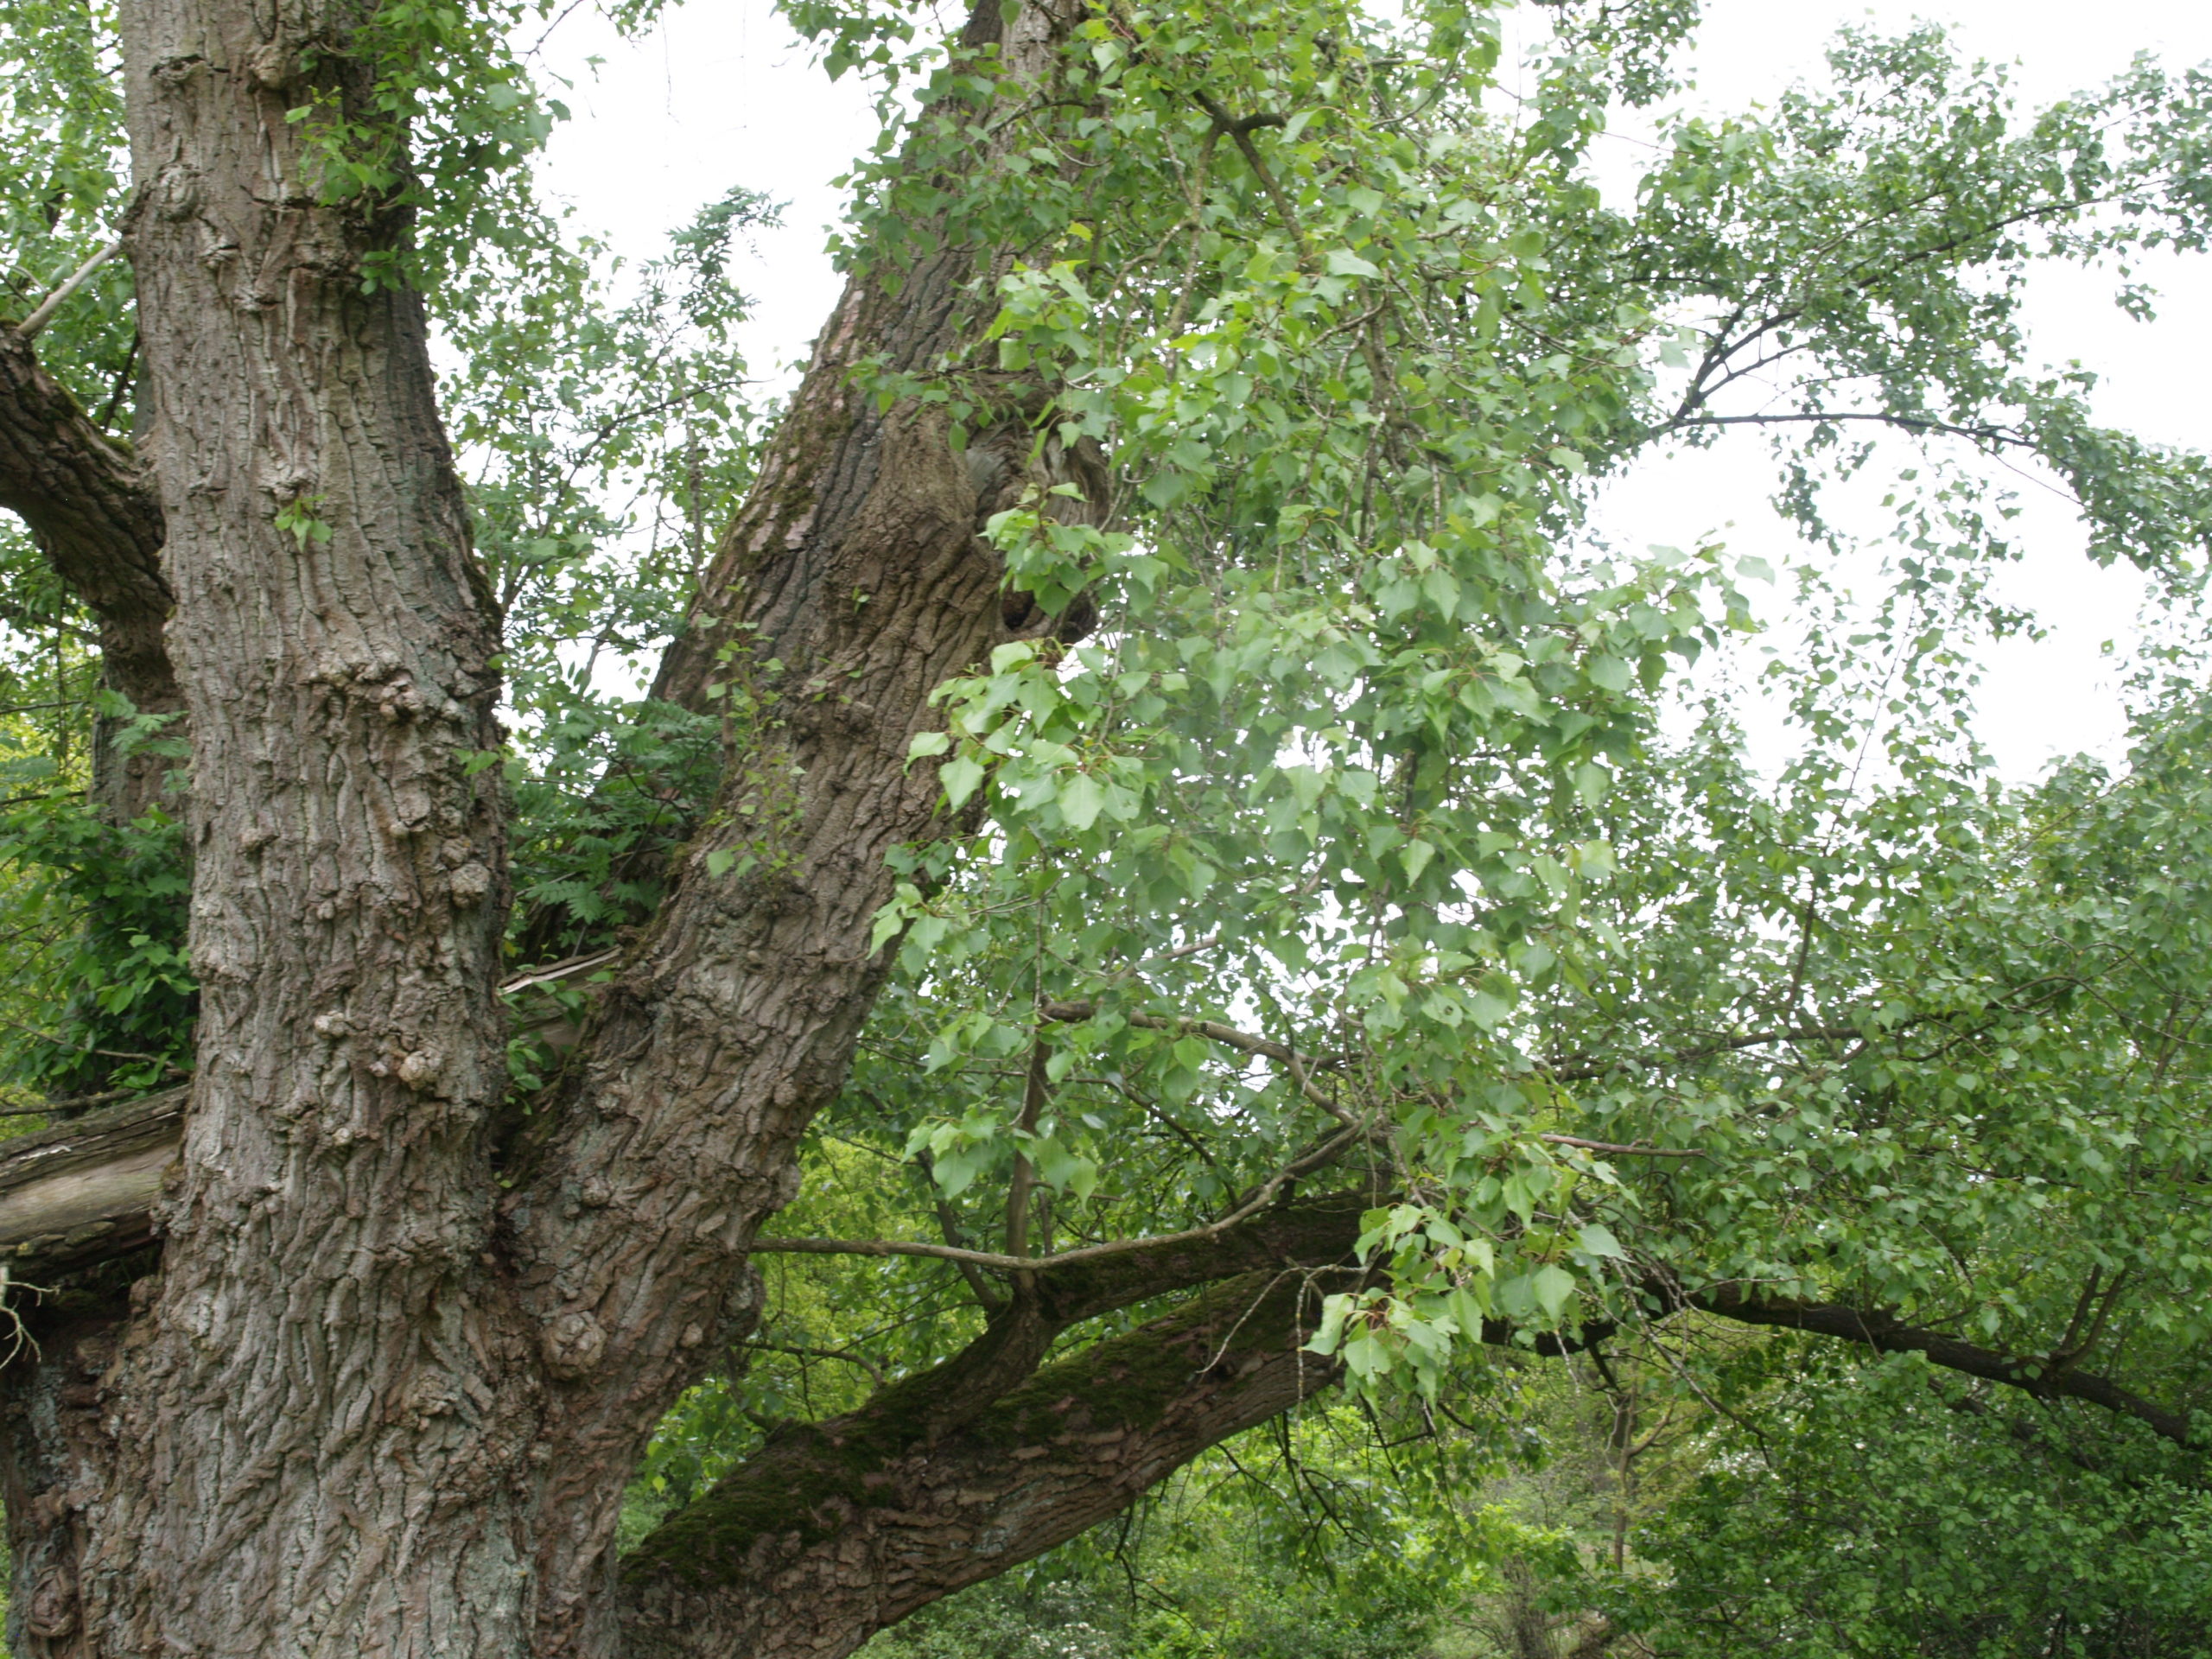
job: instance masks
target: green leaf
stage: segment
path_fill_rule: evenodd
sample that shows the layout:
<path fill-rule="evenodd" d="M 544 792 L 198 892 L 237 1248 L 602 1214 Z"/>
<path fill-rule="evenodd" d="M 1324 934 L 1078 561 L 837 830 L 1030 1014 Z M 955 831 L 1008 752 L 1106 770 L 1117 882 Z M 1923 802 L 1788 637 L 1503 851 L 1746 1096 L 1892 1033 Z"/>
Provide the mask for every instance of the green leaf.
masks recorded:
<path fill-rule="evenodd" d="M 1572 1273 L 1554 1264 L 1547 1264 L 1535 1271 L 1531 1279 L 1533 1293 L 1547 1320 L 1555 1324 L 1575 1292 L 1576 1281 Z"/>
<path fill-rule="evenodd" d="M 1086 772 L 1077 772 L 1062 783 L 1058 798 L 1061 815 L 1071 829 L 1079 833 L 1089 830 L 1097 819 L 1106 800 L 1105 791 L 1096 778 Z"/>
<path fill-rule="evenodd" d="M 1594 656 L 1588 663 L 1586 671 L 1591 681 L 1604 690 L 1618 693 L 1628 691 L 1632 683 L 1632 676 L 1628 664 L 1618 657 L 1609 654 Z"/>
<path fill-rule="evenodd" d="M 1400 849 L 1399 856 L 1410 882 L 1418 882 L 1421 874 L 1434 857 L 1437 849 L 1431 843 L 1424 840 L 1416 839 L 1408 842 Z"/>
<path fill-rule="evenodd" d="M 1602 1224 L 1593 1223 L 1584 1225 L 1579 1231 L 1578 1239 L 1581 1249 L 1589 1255 L 1614 1259 L 1626 1259 L 1626 1253 L 1612 1232 Z"/>
<path fill-rule="evenodd" d="M 982 782 L 986 774 L 984 767 L 966 753 L 942 766 L 939 772 L 939 780 L 950 805 L 957 809 L 965 804 Z"/>

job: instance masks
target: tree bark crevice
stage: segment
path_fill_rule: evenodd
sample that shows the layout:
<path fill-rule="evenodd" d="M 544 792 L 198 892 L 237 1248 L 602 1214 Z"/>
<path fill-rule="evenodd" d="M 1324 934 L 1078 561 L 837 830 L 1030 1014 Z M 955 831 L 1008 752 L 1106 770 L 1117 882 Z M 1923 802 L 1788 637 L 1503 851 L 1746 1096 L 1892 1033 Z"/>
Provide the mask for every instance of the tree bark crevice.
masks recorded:
<path fill-rule="evenodd" d="M 17 337 L 0 332 L 0 493 L 102 623 L 111 676 L 143 713 L 186 712 L 193 746 L 191 960 L 203 994 L 193 1084 L 0 1146 L 0 1262 L 16 1282 L 77 1281 L 36 1313 L 40 1351 L 0 1370 L 17 1659 L 113 1659 L 161 1652 L 489 1659 L 631 1659 L 785 1653 L 841 1659 L 878 1629 L 1111 1517 L 1179 1465 L 1340 1380 L 1304 1343 L 1321 1293 L 1380 1282 L 1356 1246 L 1376 1192 L 1287 1195 L 1365 1134 L 1357 1126 L 1274 1176 L 1235 1224 L 1039 1267 L 1013 1228 L 1007 1258 L 966 1261 L 1009 1281 L 970 1347 L 834 1420 L 791 1427 L 618 1562 L 623 1489 L 667 1409 L 759 1322 L 759 1231 L 795 1193 L 800 1137 L 842 1085 L 890 961 L 872 947 L 898 850 L 961 829 L 912 740 L 943 726 L 935 693 L 1007 642 L 1086 630 L 1083 605 L 1051 617 L 1009 585 L 983 526 L 1031 492 L 1075 486 L 1067 512 L 1104 523 L 1109 485 L 1098 454 L 1052 429 L 1054 389 L 978 365 L 994 281 L 1019 255 L 941 224 L 909 228 L 927 257 L 852 278 L 654 683 L 656 696 L 721 720 L 728 752 L 721 790 L 526 1129 L 498 1146 L 507 1084 L 500 965 L 508 897 L 496 706 L 498 631 L 436 405 L 420 296 L 362 279 L 404 232 L 384 209 L 323 199 L 312 111 L 381 121 L 379 67 L 352 50 L 364 13 L 346 0 L 125 0 L 121 16 L 137 200 L 130 226 L 150 420 L 143 458 L 101 435 Z M 2190 1421 L 2069 1363 L 2006 1357 L 1891 1315 L 1697 1280 L 1630 1275 L 1643 1317 L 1794 1328 L 2114 1412 L 2189 1446 Z M 919 115 L 987 182 L 1052 85 L 1089 0 L 976 1 L 961 41 L 997 62 Z M 948 372 L 1001 400 L 959 449 L 944 410 L 877 387 Z M 1554 1355 L 1605 1341 L 1615 1325 L 1529 1332 L 1489 1320 L 1480 1339 Z M 103 798 L 126 816 L 154 801 L 161 764 L 149 757 Z M 1147 1304 L 1145 1323 L 1077 1347 L 1079 1325 Z M 1543 1135 L 1609 1153 L 1690 1155 Z"/>
<path fill-rule="evenodd" d="M 505 832 L 496 779 L 471 770 L 471 757 L 498 746 L 496 634 L 435 400 L 420 296 L 362 281 L 395 230 L 358 206 L 319 199 L 314 134 L 289 113 L 305 99 L 251 72 L 306 29 L 342 48 L 355 10 L 316 0 L 276 16 L 213 0 L 130 0 L 120 14 L 136 201 L 130 232 L 170 615 L 163 634 L 188 713 L 193 748 L 191 960 L 200 987 L 196 1069 L 178 1167 L 157 1208 L 162 1259 L 98 1384 L 109 1473 L 73 1512 L 83 1539 L 70 1634 L 27 1637 L 19 1655 L 437 1653 L 463 1659 L 515 1659 L 526 1650 L 528 1453 L 543 1379 L 487 1255 L 494 1195 L 482 1126 L 505 1086 L 505 1019 L 497 997 L 505 903 Z M 372 120 L 374 65 L 336 48 L 318 57 L 311 91 Z M 13 1524 L 27 1547 L 38 1499 Z"/>

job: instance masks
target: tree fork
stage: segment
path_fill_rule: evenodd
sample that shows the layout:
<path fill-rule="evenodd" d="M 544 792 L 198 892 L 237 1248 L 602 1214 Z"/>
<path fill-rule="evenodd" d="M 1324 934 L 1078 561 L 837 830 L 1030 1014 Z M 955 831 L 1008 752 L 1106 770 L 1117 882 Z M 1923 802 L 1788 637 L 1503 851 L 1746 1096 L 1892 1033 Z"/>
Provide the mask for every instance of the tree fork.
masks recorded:
<path fill-rule="evenodd" d="M 252 14 L 238 0 L 129 0 L 125 52 L 140 204 L 133 226 L 176 651 L 200 779 L 193 950 L 207 995 L 191 1112 L 173 1160 L 156 1105 L 0 1151 L 0 1231 L 25 1266 L 135 1271 L 136 1227 L 160 1225 L 159 1273 L 56 1313 L 45 1353 L 2 1377 L 22 1656 L 269 1652 L 508 1656 L 848 1651 L 875 1627 L 1109 1516 L 1185 1457 L 1282 1408 L 1332 1374 L 1297 1346 L 1306 1268 L 1344 1265 L 1360 1208 L 1262 1210 L 1253 1225 L 1057 1265 L 1013 1257 L 1015 1290 L 969 1353 L 836 1422 L 791 1431 L 620 1567 L 613 1549 L 622 1488 L 656 1422 L 754 1318 L 756 1232 L 792 1192 L 798 1135 L 841 1084 L 887 964 L 869 946 L 893 848 L 949 830 L 932 767 L 909 769 L 909 740 L 937 721 L 930 695 L 1001 641 L 1081 627 L 1013 601 L 980 526 L 1029 486 L 1073 482 L 1101 509 L 1095 459 L 1038 437 L 1041 397 L 956 455 L 941 415 L 854 383 L 868 362 L 919 375 L 963 363 L 1006 249 L 952 245 L 891 280 L 863 271 L 849 288 L 657 687 L 671 701 L 728 710 L 729 776 L 651 928 L 622 963 L 563 1078 L 494 1178 L 491 1109 L 505 1086 L 498 982 L 505 841 L 493 779 L 468 762 L 494 745 L 492 628 L 433 401 L 419 305 L 359 281 L 383 231 L 316 194 L 299 107 L 364 108 L 370 68 L 348 55 L 350 8 L 326 0 Z M 1079 2 L 980 3 L 966 41 L 1000 50 L 1006 97 L 1043 89 Z M 1710 1313 L 1892 1347 L 1928 1335 L 1861 1310 L 1775 1304 L 1707 1287 Z M 1076 1319 L 1236 1273 L 1183 1309 L 1043 1370 L 1039 1359 Z M 1983 1359 L 1948 1339 L 1917 1344 L 1940 1364 Z M 1595 1338 L 1596 1326 L 1538 1338 L 1539 1352 Z M 988 170 L 1014 125 L 971 153 Z"/>
<path fill-rule="evenodd" d="M 455 1653 L 609 1651 L 617 1634 L 603 1604 L 622 1485 L 660 1414 L 747 1313 L 744 1241 L 789 1193 L 797 1133 L 837 1085 L 882 970 L 866 949 L 890 847 L 940 827 L 935 779 L 905 765 L 936 684 L 1049 619 L 1011 616 L 980 523 L 1029 482 L 1096 481 L 1050 444 L 1039 474 L 1026 423 L 957 455 L 929 411 L 877 409 L 847 378 L 856 358 L 887 340 L 925 370 L 957 353 L 970 281 L 998 256 L 961 250 L 896 283 L 855 283 L 673 665 L 695 704 L 730 637 L 786 669 L 732 769 L 724 832 L 700 847 L 513 1176 L 504 1226 L 493 1231 L 483 1122 L 502 1073 L 496 969 L 503 852 L 493 798 L 459 761 L 491 746 L 492 639 L 410 296 L 359 292 L 364 222 L 316 200 L 290 111 L 320 95 L 343 111 L 362 88 L 341 9 L 257 22 L 218 0 L 141 0 L 124 20 L 135 158 L 143 190 L 133 235 L 177 615 L 174 628 L 202 785 L 194 946 L 206 999 L 193 1109 L 175 1170 L 149 1145 L 109 1177 L 169 1176 L 162 1270 L 105 1371 L 107 1418 L 125 1433 L 111 1478 L 76 1484 L 89 1562 L 65 1651 L 129 1653 L 160 1645 Z M 997 42 L 1013 77 L 1046 75 L 1075 4 L 1025 10 Z M 16 1205 L 32 1254 L 57 1248 L 52 1177 L 26 1179 Z M 102 1127 L 69 1144 L 79 1185 L 93 1169 Z M 996 40 L 1001 8 L 984 4 L 969 43 Z M 730 860 L 754 861 L 749 880 L 719 880 Z"/>

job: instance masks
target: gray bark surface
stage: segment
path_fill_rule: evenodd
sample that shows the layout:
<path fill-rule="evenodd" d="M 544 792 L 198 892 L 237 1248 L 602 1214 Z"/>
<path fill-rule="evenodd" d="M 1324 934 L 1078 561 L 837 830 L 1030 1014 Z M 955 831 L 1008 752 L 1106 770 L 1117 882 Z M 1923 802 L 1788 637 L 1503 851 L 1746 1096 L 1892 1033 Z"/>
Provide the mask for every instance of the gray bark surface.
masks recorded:
<path fill-rule="evenodd" d="M 875 409 L 846 371 L 873 349 L 925 367 L 960 350 L 968 283 L 993 251 L 956 249 L 897 284 L 855 282 L 663 679 L 668 694 L 697 707 L 714 673 L 750 698 L 717 818 L 587 1034 L 585 1053 L 502 1183 L 490 1170 L 489 1112 L 505 1083 L 498 948 L 505 895 L 496 771 L 470 777 L 467 758 L 494 747 L 493 631 L 433 397 L 419 305 L 402 291 L 362 292 L 363 259 L 397 232 L 318 198 L 300 107 L 319 94 L 347 109 L 372 72 L 348 51 L 348 9 L 329 3 L 259 13 L 221 0 L 132 0 L 124 22 L 137 201 L 131 223 L 168 593 L 168 645 L 190 717 L 194 764 L 193 956 L 203 990 L 197 1072 L 179 1158 L 151 1144 L 27 1179 L 14 1195 L 26 1243 L 105 1221 L 118 1249 L 153 1176 L 161 1260 L 129 1298 L 48 1320 L 48 1361 L 10 1372 L 16 1476 L 33 1488 L 10 1515 L 42 1614 L 19 1620 L 22 1654 L 605 1654 L 619 1650 L 611 1547 L 624 1484 L 654 1423 L 750 1315 L 745 1244 L 792 1190 L 797 1135 L 837 1086 L 883 969 L 866 948 L 893 846 L 942 829 L 935 778 L 905 763 L 934 687 L 1007 637 L 1053 626 L 1007 606 L 978 525 L 1025 481 L 1090 475 L 1048 446 L 1034 467 L 1027 409 L 961 458 L 929 414 Z M 1017 79 L 1046 75 L 1073 6 L 1029 7 L 1002 43 Z M 751 860 L 722 880 L 709 858 Z"/>
<path fill-rule="evenodd" d="M 1081 461 L 1049 446 L 1030 470 L 1031 428 L 1020 417 L 957 454 L 938 415 L 904 404 L 884 412 L 851 375 L 861 356 L 885 352 L 895 368 L 925 370 L 959 355 L 976 321 L 969 286 L 994 251 L 957 245 L 890 283 L 861 276 L 849 284 L 659 677 L 658 696 L 698 709 L 722 685 L 735 741 L 721 799 L 677 871 L 674 889 L 584 1033 L 583 1051 L 521 1159 L 505 1218 L 520 1293 L 553 1373 L 542 1464 L 540 1652 L 609 1652 L 619 1643 L 611 1586 L 620 1485 L 661 1417 L 755 1317 L 747 1243 L 796 1190 L 798 1137 L 842 1083 L 857 1037 L 889 963 L 869 950 L 874 916 L 893 893 L 887 853 L 947 828 L 933 766 L 907 766 L 911 737 L 939 723 L 929 694 L 1006 639 L 1051 630 L 1052 618 L 1007 620 L 999 561 L 977 532 L 1027 482 L 1077 476 Z M 1027 6 L 1000 43 L 1007 81 L 1025 92 L 1048 78 L 1074 3 Z M 969 40 L 997 39 L 998 6 L 984 4 Z"/>
<path fill-rule="evenodd" d="M 166 637 L 191 721 L 194 773 L 191 951 L 201 989 L 197 1067 L 179 1173 L 162 1213 L 162 1260 L 100 1382 L 105 1467 L 94 1490 L 73 1493 L 77 1609 L 19 1652 L 479 1656 L 522 1654 L 529 1555 L 520 1473 L 537 1382 L 483 1260 L 492 1218 L 482 1123 L 504 1085 L 504 1027 L 497 1000 L 505 856 L 498 796 L 465 763 L 497 743 L 493 629 L 434 398 L 420 302 L 403 291 L 363 292 L 363 259 L 395 232 L 318 199 L 308 126 L 288 117 L 317 92 L 356 109 L 372 70 L 346 51 L 353 8 L 331 3 L 263 10 L 211 0 L 133 0 L 122 11 L 136 200 L 130 226 L 173 614 Z"/>

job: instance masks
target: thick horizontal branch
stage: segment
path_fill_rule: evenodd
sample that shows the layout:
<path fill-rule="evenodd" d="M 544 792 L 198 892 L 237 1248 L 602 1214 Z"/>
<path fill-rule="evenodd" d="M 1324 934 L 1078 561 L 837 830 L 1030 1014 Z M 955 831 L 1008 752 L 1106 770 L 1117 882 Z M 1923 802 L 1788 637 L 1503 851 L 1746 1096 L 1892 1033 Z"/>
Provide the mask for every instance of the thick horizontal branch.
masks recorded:
<path fill-rule="evenodd" d="M 626 1654 L 632 1659 L 784 1653 L 840 1659 L 872 1634 L 953 1591 L 1007 1570 L 1119 1512 L 1183 1462 L 1336 1382 L 1333 1363 L 1302 1351 L 1300 1277 L 1275 1273 L 1223 1282 L 1185 1307 L 1038 1372 L 949 1435 L 918 1433 L 912 1400 L 897 1387 L 849 1417 L 785 1430 L 746 1465 L 662 1527 L 625 1564 Z"/>
<path fill-rule="evenodd" d="M 708 1496 L 670 1520 L 629 1562 L 631 1656 L 804 1652 L 833 1659 L 925 1603 L 1031 1558 L 1116 1513 L 1191 1457 L 1337 1382 L 1335 1363 L 1303 1349 L 1324 1294 L 1374 1282 L 1350 1257 L 1367 1201 L 1356 1192 L 1289 1205 L 1214 1248 L 1049 1274 L 962 1354 L 882 1391 L 856 1413 L 821 1424 L 787 1426 Z M 1055 1335 L 1073 1323 L 1179 1285 L 1207 1287 L 1185 1306 L 1040 1370 L 1035 1365 Z M 1578 1332 L 1539 1336 L 1534 1351 L 1556 1356 L 1612 1335 L 1611 1322 L 1593 1322 Z M 1488 1321 L 1482 1339 L 1500 1345 L 1516 1339 L 1510 1325 Z M 1206 1284 L 1239 1262 L 1255 1262 L 1255 1270 Z"/>
<path fill-rule="evenodd" d="M 1354 1252 L 1370 1196 L 1354 1190 L 1279 1203 L 1205 1238 L 1192 1234 L 1128 1242 L 1128 1249 L 1078 1258 L 1019 1258 L 1022 1271 L 1011 1276 L 1007 1294 L 994 1306 L 985 1331 L 959 1352 L 898 1384 L 897 1414 L 914 1433 L 933 1440 L 957 1432 L 1032 1374 L 1063 1334 L 1086 1321 L 1137 1305 L 1195 1290 L 1240 1275 L 1290 1272 L 1336 1290 L 1366 1282 L 1370 1276 Z"/>
<path fill-rule="evenodd" d="M 1743 1324 L 1799 1330 L 1862 1345 L 1883 1352 L 1916 1352 L 1944 1369 L 2015 1388 L 2038 1399 L 2075 1399 L 2140 1422 L 2162 1437 L 2183 1447 L 2202 1447 L 2187 1414 L 2160 1406 L 2101 1376 L 2083 1372 L 2054 1358 L 2008 1356 L 1945 1333 L 1909 1325 L 1888 1312 L 1832 1304 L 1766 1299 L 1743 1287 L 1723 1285 L 1680 1298 L 1681 1304 Z"/>
<path fill-rule="evenodd" d="M 1352 1252 L 1364 1211 L 1389 1198 L 1355 1191 L 1274 1204 L 1240 1218 L 1159 1237 L 1131 1239 L 1033 1259 L 902 1240 L 756 1240 L 754 1252 L 906 1255 L 950 1260 L 1023 1276 L 1030 1287 L 1022 1300 L 1035 1325 L 1015 1348 L 1039 1354 L 1062 1329 L 1109 1311 L 1241 1274 L 1272 1269 L 1359 1271 Z M 178 1154 L 188 1090 L 176 1088 L 0 1144 L 0 1261 L 17 1283 L 141 1249 L 153 1237 L 150 1215 L 164 1172 Z M 1662 1274 L 1650 1281 L 1664 1313 L 1695 1310 L 1740 1324 L 1800 1330 L 1886 1352 L 1919 1352 L 1942 1368 L 2010 1386 L 2038 1398 L 2076 1400 L 2139 1421 L 2177 1446 L 2199 1446 L 2188 1414 L 2157 1404 L 2109 1378 L 2046 1357 L 2007 1355 L 1904 1320 L 1889 1311 L 1770 1297 L 1752 1287 L 1723 1283 L 1688 1292 Z M 1001 1376 L 1021 1375 L 1021 1364 L 1002 1357 L 993 1367 Z M 1513 1333 L 1502 1325 L 1484 1339 L 1506 1342 Z"/>
<path fill-rule="evenodd" d="M 45 1276 L 141 1249 L 153 1238 L 151 1214 L 166 1171 L 180 1154 L 188 1089 L 178 1088 L 92 1113 L 79 1120 L 0 1143 L 0 1265 L 16 1283 L 39 1283 Z"/>
<path fill-rule="evenodd" d="M 2019 1389 L 2037 1397 L 2075 1399 L 2138 1421 L 2177 1445 L 2196 1446 L 2187 1414 L 2158 1405 L 2109 1379 L 2050 1357 L 2008 1356 L 1943 1332 L 1915 1326 L 1883 1310 L 1766 1298 L 1754 1288 L 1724 1283 L 1687 1294 L 1669 1283 L 1658 1292 L 1662 1308 L 1670 1313 L 1693 1309 L 1743 1324 L 1797 1329 L 1886 1351 L 1919 1351 L 1940 1367 Z M 1348 1193 L 1271 1211 L 1272 1231 L 1216 1236 L 1189 1233 L 1030 1262 L 1003 1258 L 1004 1263 L 1037 1272 L 1049 1284 L 1052 1270 L 1125 1262 L 1126 1303 L 1206 1279 L 1205 1261 L 1211 1249 L 1224 1249 L 1217 1276 L 1253 1267 L 1252 1255 L 1264 1250 L 1275 1266 L 1312 1268 L 1337 1264 L 1357 1272 L 1352 1248 L 1368 1198 Z M 867 1254 L 941 1255 L 944 1248 L 878 1241 L 784 1241 L 788 1247 Z M 1484 1331 L 1484 1341 L 1501 1344 L 1514 1339 L 1512 1328 L 1495 1320 Z M 1551 1338 L 1539 1347 L 1573 1345 Z M 1242 1249 L 1223 1248 L 1230 1237 Z"/>
<path fill-rule="evenodd" d="M 1031 1557 L 1117 1511 L 1181 1462 L 1336 1380 L 1332 1369 L 1301 1351 L 1310 1297 L 1373 1281 L 1351 1253 L 1370 1195 L 1351 1192 L 1287 1204 L 1211 1240 L 1135 1241 L 1125 1253 L 1072 1262 L 1026 1262 L 1027 1288 L 976 1344 L 931 1371 L 896 1382 L 849 1417 L 786 1429 L 708 1497 L 672 1519 L 628 1565 L 630 1632 L 640 1656 L 800 1650 L 836 1659 L 918 1606 Z M 2190 1444 L 2186 1420 L 2101 1377 L 2005 1355 L 1866 1309 L 1766 1298 L 1752 1287 L 1721 1284 L 1687 1293 L 1663 1276 L 1653 1281 L 1661 1318 L 1694 1310 L 1741 1324 L 1802 1330 L 1885 1351 L 1921 1351 L 1936 1364 L 2046 1397 L 2076 1398 L 2136 1419 L 2178 1444 Z M 1039 1371 L 1033 1368 L 1058 1335 L 1080 1319 L 1240 1268 L 1184 1309 Z M 1535 1351 L 1556 1355 L 1612 1336 L 1611 1322 L 1591 1322 L 1576 1331 L 1539 1334 Z M 1526 1344 L 1527 1336 L 1494 1319 L 1480 1333 L 1488 1344 Z"/>

